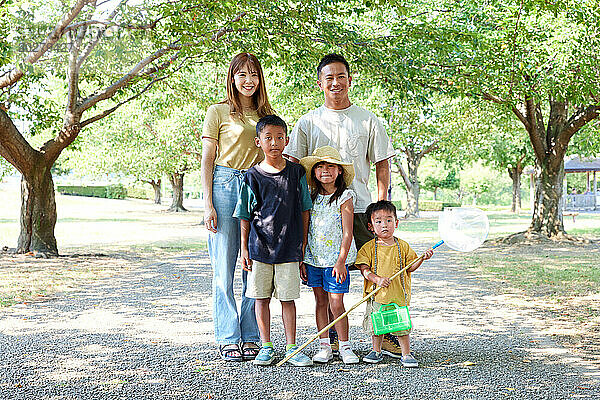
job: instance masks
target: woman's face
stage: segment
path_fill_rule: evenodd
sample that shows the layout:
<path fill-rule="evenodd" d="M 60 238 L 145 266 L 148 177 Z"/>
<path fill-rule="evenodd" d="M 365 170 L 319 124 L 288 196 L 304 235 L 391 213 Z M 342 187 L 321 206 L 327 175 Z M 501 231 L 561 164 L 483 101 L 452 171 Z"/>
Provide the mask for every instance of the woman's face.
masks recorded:
<path fill-rule="evenodd" d="M 234 83 L 236 88 L 241 95 L 248 97 L 252 97 L 258 88 L 260 80 L 257 70 L 256 72 L 253 68 L 250 68 L 249 64 L 244 64 L 234 75 Z"/>

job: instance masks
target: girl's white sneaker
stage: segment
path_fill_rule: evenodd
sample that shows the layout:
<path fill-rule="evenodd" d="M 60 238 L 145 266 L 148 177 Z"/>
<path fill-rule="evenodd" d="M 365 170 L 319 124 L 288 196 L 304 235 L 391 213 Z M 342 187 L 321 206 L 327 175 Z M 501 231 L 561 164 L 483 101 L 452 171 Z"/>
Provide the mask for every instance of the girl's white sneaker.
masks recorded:
<path fill-rule="evenodd" d="M 314 362 L 322 363 L 326 363 L 333 359 L 333 355 L 331 346 L 322 346 L 318 352 L 312 358 Z"/>
<path fill-rule="evenodd" d="M 344 348 L 340 347 L 340 356 L 344 364 L 354 364 L 359 363 L 359 359 L 352 350 L 351 348 Z"/>

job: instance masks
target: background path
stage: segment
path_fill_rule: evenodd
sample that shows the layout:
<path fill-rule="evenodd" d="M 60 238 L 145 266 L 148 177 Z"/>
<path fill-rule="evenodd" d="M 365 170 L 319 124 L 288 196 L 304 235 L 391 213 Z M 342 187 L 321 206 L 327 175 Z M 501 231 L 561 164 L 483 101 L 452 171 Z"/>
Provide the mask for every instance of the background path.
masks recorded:
<path fill-rule="evenodd" d="M 413 275 L 413 348 L 421 364 L 420 369 L 404 369 L 398 360 L 388 358 L 383 364 L 346 366 L 339 361 L 310 368 L 280 367 L 257 368 L 250 363 L 227 363 L 220 361 L 212 343 L 210 267 L 206 253 L 170 259 L 84 287 L 81 291 L 51 301 L 14 306 L 0 313 L 0 399 L 311 399 L 316 398 L 379 399 L 600 399 L 599 371 L 588 368 L 550 340 L 537 334 L 527 315 L 505 307 L 487 284 L 446 263 L 443 249 Z M 298 344 L 315 334 L 312 293 L 304 286 L 298 306 Z M 363 307 L 350 316 L 353 345 L 361 356 L 369 351 L 370 339 L 359 330 Z M 282 354 L 284 345 L 279 306 L 273 301 L 273 337 L 277 350 Z M 362 278 L 352 272 L 351 294 L 346 301 L 347 307 L 359 300 Z M 309 354 L 314 354 L 316 347 L 311 344 Z M 426 246 L 414 246 L 421 252 Z"/>

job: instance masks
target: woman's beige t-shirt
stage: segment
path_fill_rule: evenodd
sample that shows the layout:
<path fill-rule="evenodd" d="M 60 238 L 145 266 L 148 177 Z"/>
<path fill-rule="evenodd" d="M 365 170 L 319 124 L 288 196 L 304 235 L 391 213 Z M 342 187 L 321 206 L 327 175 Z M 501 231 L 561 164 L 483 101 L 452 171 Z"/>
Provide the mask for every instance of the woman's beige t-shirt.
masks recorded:
<path fill-rule="evenodd" d="M 242 121 L 230 113 L 230 108 L 228 104 L 214 104 L 208 108 L 204 121 L 202 137 L 208 137 L 217 140 L 217 152 L 215 161 L 215 165 L 227 167 L 239 170 L 244 170 L 249 168 L 261 161 L 264 157 L 262 150 L 255 145 L 255 141 L 256 133 L 255 128 L 259 118 L 256 111 L 244 113 L 244 120 Z"/>

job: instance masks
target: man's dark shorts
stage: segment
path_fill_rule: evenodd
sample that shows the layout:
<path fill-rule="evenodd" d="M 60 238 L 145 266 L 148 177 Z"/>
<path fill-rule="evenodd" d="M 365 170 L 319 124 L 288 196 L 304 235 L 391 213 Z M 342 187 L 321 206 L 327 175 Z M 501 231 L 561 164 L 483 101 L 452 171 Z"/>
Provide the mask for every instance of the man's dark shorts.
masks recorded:
<path fill-rule="evenodd" d="M 357 250 L 361 250 L 359 249 L 370 240 L 374 239 L 374 234 L 368 229 L 366 213 L 355 213 L 353 221 L 353 234 Z M 357 270 L 353 263 L 349 268 L 351 270 Z"/>

